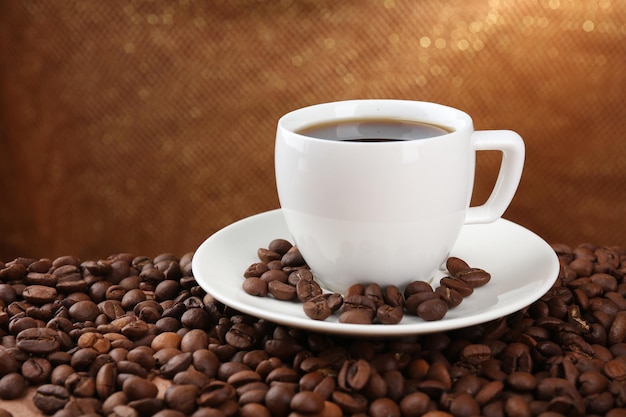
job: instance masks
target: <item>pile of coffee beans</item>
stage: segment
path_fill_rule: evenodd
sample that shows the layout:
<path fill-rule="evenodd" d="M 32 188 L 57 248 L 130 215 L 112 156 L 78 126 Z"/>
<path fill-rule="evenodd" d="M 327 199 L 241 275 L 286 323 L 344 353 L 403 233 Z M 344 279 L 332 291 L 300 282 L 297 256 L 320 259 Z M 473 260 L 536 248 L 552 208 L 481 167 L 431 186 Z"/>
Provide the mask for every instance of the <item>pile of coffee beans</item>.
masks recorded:
<path fill-rule="evenodd" d="M 441 279 L 438 287 L 434 290 L 430 283 L 423 281 L 410 282 L 403 290 L 391 284 L 383 287 L 376 283 L 355 284 L 348 288 L 344 294 L 332 293 L 324 293 L 296 246 L 284 239 L 275 239 L 269 242 L 268 248 L 259 248 L 257 254 L 259 261 L 252 264 L 244 271 L 243 291 L 251 295 L 264 297 L 270 295 L 279 300 L 289 301 L 298 300 L 303 302 L 304 314 L 315 320 L 325 320 L 334 313 L 339 313 L 338 321 L 342 323 L 363 324 L 400 324 L 405 312 L 411 315 L 415 315 L 427 321 L 442 320 L 449 309 L 457 306 L 478 287 L 485 285 L 490 281 L 491 275 L 483 269 L 470 267 L 465 261 L 455 257 L 448 258 L 446 264 L 449 275 Z"/>
<path fill-rule="evenodd" d="M 515 313 L 490 322 L 461 329 L 418 336 L 378 339 L 340 337 L 286 327 L 241 313 L 219 303 L 199 287 L 190 268 L 191 253 L 178 258 L 168 253 L 152 258 L 120 253 L 103 260 L 83 261 L 70 256 L 53 259 L 16 259 L 0 263 L 0 416 L 10 416 L 17 400 L 39 410 L 43 414 L 60 416 L 205 416 L 214 417 L 387 416 L 410 417 L 483 416 L 488 417 L 625 416 L 626 396 L 626 249 L 585 244 L 574 248 L 554 244 L 562 266 L 555 286 L 535 303 Z"/>

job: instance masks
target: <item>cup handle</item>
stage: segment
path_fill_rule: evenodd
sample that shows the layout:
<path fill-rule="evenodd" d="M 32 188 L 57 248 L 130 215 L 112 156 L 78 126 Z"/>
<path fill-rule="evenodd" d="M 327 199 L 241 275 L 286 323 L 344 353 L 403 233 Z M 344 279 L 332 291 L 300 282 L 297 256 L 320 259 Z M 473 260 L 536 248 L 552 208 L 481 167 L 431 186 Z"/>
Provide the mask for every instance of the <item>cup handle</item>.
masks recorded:
<path fill-rule="evenodd" d="M 483 205 L 470 207 L 466 213 L 465 224 L 490 223 L 500 218 L 511 202 L 519 184 L 523 168 L 525 156 L 525 147 L 522 138 L 515 132 L 508 130 L 490 130 L 488 131 L 477 131 L 473 133 L 472 141 L 475 151 L 484 150 L 498 150 L 502 152 L 502 162 L 494 188 L 490 196 Z"/>

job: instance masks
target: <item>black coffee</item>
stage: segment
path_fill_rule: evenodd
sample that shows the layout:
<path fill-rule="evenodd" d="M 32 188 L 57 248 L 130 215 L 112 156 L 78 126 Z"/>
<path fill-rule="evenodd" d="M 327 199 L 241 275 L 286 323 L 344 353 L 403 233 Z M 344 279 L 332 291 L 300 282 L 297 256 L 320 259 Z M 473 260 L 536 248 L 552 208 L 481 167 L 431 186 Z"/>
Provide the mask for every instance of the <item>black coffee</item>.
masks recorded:
<path fill-rule="evenodd" d="M 426 123 L 412 121 L 385 119 L 354 119 L 337 122 L 332 122 L 310 126 L 297 132 L 302 135 L 322 139 L 339 141 L 360 142 L 380 142 L 401 141 L 422 139 L 434 137 L 446 134 L 451 132 L 451 130 L 440 126 Z"/>

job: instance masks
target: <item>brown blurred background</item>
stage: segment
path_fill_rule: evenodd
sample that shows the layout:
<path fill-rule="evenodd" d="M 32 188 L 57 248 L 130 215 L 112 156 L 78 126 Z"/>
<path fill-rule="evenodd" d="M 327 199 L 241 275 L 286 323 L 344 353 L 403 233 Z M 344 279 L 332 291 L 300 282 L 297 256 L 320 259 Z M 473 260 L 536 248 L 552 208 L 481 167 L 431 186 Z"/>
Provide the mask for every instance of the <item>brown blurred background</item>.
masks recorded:
<path fill-rule="evenodd" d="M 472 115 L 477 129 L 511 129 L 521 133 L 527 145 L 527 160 L 521 186 L 505 217 L 533 230 L 549 242 L 626 244 L 626 2 L 619 0 L 286 0 L 178 0 L 8 0 L 0 2 L 0 259 L 9 260 L 16 256 L 49 257 L 71 254 L 88 259 L 123 251 L 152 256 L 165 251 L 180 254 L 193 250 L 212 233 L 238 219 L 278 207 L 273 172 L 273 148 L 276 119 L 289 110 L 316 103 L 350 98 L 395 98 L 434 101 L 460 108 Z M 474 202 L 483 202 L 492 186 L 498 155 L 481 155 Z"/>

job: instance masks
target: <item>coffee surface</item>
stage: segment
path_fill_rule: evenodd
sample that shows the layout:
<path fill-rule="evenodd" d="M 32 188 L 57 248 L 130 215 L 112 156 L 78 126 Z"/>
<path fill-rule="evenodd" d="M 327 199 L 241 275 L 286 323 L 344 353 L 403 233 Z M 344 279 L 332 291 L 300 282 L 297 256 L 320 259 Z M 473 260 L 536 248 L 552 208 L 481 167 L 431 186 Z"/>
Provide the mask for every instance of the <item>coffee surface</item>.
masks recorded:
<path fill-rule="evenodd" d="M 444 135 L 451 132 L 451 130 L 437 125 L 421 122 L 400 120 L 384 119 L 356 119 L 352 120 L 336 121 L 309 126 L 297 132 L 302 135 L 317 138 L 336 141 L 365 142 L 381 142 L 400 141 L 424 139 Z"/>

